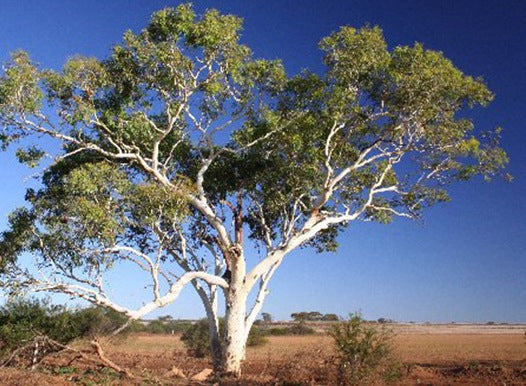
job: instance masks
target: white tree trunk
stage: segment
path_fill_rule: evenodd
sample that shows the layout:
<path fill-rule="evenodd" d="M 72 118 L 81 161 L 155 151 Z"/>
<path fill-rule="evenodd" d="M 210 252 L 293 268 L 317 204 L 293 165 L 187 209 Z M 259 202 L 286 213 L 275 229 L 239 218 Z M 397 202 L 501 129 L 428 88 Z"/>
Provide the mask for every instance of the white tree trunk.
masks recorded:
<path fill-rule="evenodd" d="M 223 364 L 223 372 L 238 376 L 241 374 L 241 363 L 244 358 L 245 354 L 246 339 L 245 328 L 246 294 L 240 293 L 235 294 L 229 294 L 227 301 L 227 309 L 225 321 L 225 334 L 224 341 Z"/>
<path fill-rule="evenodd" d="M 241 376 L 241 363 L 245 357 L 246 337 L 245 329 L 246 307 L 248 292 L 244 285 L 245 271 L 245 263 L 242 255 L 232 267 L 232 279 L 230 285 L 225 294 L 226 298 L 225 329 L 223 352 L 223 359 L 222 368 L 223 372 L 237 376 Z"/>
<path fill-rule="evenodd" d="M 200 285 L 194 282 L 194 286 L 202 301 L 205 308 L 209 328 L 210 346 L 211 354 L 215 370 L 220 370 L 222 357 L 221 342 L 219 332 L 219 322 L 217 314 L 217 295 L 216 288 L 211 288 L 211 294 L 210 298 Z"/>

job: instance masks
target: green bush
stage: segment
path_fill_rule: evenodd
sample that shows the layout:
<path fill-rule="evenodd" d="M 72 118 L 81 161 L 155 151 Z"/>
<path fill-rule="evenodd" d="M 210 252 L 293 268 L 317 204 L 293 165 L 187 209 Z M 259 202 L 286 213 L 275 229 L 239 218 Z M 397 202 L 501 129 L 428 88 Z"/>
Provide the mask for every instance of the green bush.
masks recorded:
<path fill-rule="evenodd" d="M 376 383 L 380 378 L 385 382 L 391 382 L 401 378 L 401 365 L 394 355 L 391 346 L 393 332 L 383 326 L 375 326 L 366 324 L 359 314 L 352 314 L 349 320 L 341 322 L 330 327 L 329 334 L 334 340 L 337 350 L 338 367 L 340 382 L 344 384 L 357 384 Z"/>
<path fill-rule="evenodd" d="M 144 331 L 149 333 L 156 334 L 166 334 L 167 330 L 164 322 L 160 320 L 156 319 L 158 320 L 153 320 L 146 325 Z"/>
<path fill-rule="evenodd" d="M 189 322 L 185 321 L 172 320 L 165 317 L 161 317 L 151 321 L 143 327 L 143 331 L 154 334 L 164 334 L 179 333 L 183 333 L 193 325 Z"/>
<path fill-rule="evenodd" d="M 288 327 L 289 334 L 296 335 L 310 335 L 315 333 L 315 330 L 312 328 L 307 326 L 305 322 L 301 321 L 297 323 L 296 323 L 292 326 Z"/>
<path fill-rule="evenodd" d="M 252 326 L 247 341 L 247 346 L 251 347 L 254 346 L 259 346 L 264 344 L 268 342 L 267 341 L 266 335 L 264 330 L 256 326 Z"/>
<path fill-rule="evenodd" d="M 127 318 L 121 314 L 105 308 L 95 307 L 72 310 L 60 305 L 52 305 L 49 300 L 29 299 L 18 299 L 9 302 L 0 308 L 0 355 L 4 355 L 32 340 L 35 336 L 44 335 L 63 344 L 67 343 L 75 339 L 88 336 L 109 334 L 125 323 Z M 133 329 L 133 324 L 127 330 Z"/>
<path fill-rule="evenodd" d="M 0 308 L 0 350 L 3 355 L 30 340 L 37 335 L 45 335 L 64 344 L 77 336 L 77 329 L 71 313 L 67 311 L 61 306 L 52 305 L 46 300 L 25 300 L 19 299 L 8 303 Z"/>
<path fill-rule="evenodd" d="M 183 334 L 181 338 L 189 354 L 198 358 L 205 357 L 210 351 L 210 342 L 208 326 L 208 322 L 205 318 L 197 322 L 188 328 Z"/>
<path fill-rule="evenodd" d="M 128 319 L 126 316 L 111 309 L 100 307 L 90 307 L 76 310 L 71 312 L 76 337 L 107 335 L 110 334 L 126 323 Z M 141 326 L 139 322 L 135 321 L 123 331 L 124 333 L 128 332 L 141 330 Z"/>
<path fill-rule="evenodd" d="M 289 328 L 283 327 L 274 327 L 267 330 L 267 331 L 269 335 L 278 336 L 286 335 L 290 334 L 290 332 Z"/>
<path fill-rule="evenodd" d="M 187 349 L 189 354 L 196 357 L 204 357 L 210 353 L 210 342 L 208 324 L 208 319 L 202 319 L 189 327 L 183 334 L 181 338 Z M 255 346 L 265 344 L 267 341 L 264 332 L 255 326 L 253 326 L 250 331 L 247 341 L 247 346 Z M 222 337 L 224 330 L 224 320 L 220 318 L 219 323 L 220 334 Z"/>
<path fill-rule="evenodd" d="M 287 327 L 274 327 L 267 330 L 266 331 L 268 335 L 280 336 L 285 335 L 306 335 L 315 334 L 315 330 L 307 326 L 303 320 L 291 326 Z"/>

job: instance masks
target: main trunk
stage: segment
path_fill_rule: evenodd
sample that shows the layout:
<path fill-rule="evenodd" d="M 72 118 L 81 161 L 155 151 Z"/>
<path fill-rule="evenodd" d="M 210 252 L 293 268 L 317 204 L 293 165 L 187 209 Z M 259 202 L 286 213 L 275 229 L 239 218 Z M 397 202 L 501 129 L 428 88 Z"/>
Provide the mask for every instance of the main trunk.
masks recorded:
<path fill-rule="evenodd" d="M 225 330 L 222 362 L 223 372 L 237 376 L 241 375 L 241 363 L 245 355 L 246 338 L 245 329 L 246 306 L 247 296 L 246 290 L 244 287 L 244 268 L 242 259 L 232 268 L 232 278 L 230 286 L 226 292 Z"/>
<path fill-rule="evenodd" d="M 227 303 L 225 319 L 225 331 L 223 357 L 223 371 L 237 376 L 241 375 L 241 363 L 244 358 L 246 341 L 245 336 L 245 322 L 246 300 L 246 295 L 238 293 L 231 293 L 237 291 L 231 291 L 227 298 Z"/>

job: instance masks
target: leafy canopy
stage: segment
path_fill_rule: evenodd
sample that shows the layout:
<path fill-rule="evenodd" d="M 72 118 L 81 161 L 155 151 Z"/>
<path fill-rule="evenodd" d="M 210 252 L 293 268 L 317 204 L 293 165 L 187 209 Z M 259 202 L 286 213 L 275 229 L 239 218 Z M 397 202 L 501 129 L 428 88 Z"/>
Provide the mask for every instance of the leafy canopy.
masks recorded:
<path fill-rule="evenodd" d="M 3 147 L 17 146 L 17 158 L 32 167 L 43 166 L 40 189 L 27 191 L 27 207 L 14 211 L 0 240 L 3 267 L 8 270 L 25 251 L 40 257 L 40 267 L 51 267 L 70 280 L 79 278 L 76 269 L 85 269 L 89 286 L 100 289 L 93 278 L 119 260 L 132 258 L 127 247 L 135 249 L 139 266 L 154 275 L 175 261 L 184 271 L 216 272 L 238 256 L 246 234 L 262 246 L 273 259 L 253 273 L 257 279 L 281 261 L 277 251 L 287 252 L 298 246 L 312 246 L 320 251 L 337 249 L 336 235 L 352 220 L 369 220 L 388 223 L 396 216 L 417 218 L 425 207 L 448 199 L 447 184 L 479 175 L 489 178 L 499 173 L 509 160 L 498 144 L 499 130 L 482 134 L 464 111 L 475 106 L 486 106 L 494 97 L 481 79 L 465 75 L 439 52 L 425 49 L 421 44 L 388 48 L 379 27 L 342 28 L 320 41 L 326 71 L 322 74 L 305 71 L 289 78 L 280 62 L 253 58 L 250 48 L 240 43 L 241 19 L 211 9 L 199 17 L 188 4 L 155 12 L 148 26 L 138 34 L 128 31 L 106 60 L 76 56 L 68 60 L 61 71 L 40 69 L 25 52 L 15 52 L 0 78 L 0 141 Z M 61 147 L 47 147 L 45 141 L 34 140 L 36 134 L 58 141 Z M 212 251 L 212 263 L 203 253 Z M 8 285 L 17 289 L 12 275 Z M 173 282 L 166 268 L 165 281 Z M 46 286 L 56 291 L 64 287 Z"/>

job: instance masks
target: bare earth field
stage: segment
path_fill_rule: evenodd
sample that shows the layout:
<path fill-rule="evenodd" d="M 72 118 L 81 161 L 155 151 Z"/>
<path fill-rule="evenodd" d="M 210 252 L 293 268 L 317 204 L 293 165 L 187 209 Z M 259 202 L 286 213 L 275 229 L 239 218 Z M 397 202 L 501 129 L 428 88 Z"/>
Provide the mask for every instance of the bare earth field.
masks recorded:
<path fill-rule="evenodd" d="M 404 376 L 398 385 L 526 385 L 526 326 L 435 325 L 392 325 L 397 334 L 393 345 L 404 365 Z M 122 378 L 112 370 L 102 369 L 81 359 L 71 362 L 72 354 L 62 354 L 48 359 L 33 372 L 15 369 L 0 369 L 0 385 L 70 385 L 74 384 L 91 385 L 122 385 L 149 384 L 154 385 L 205 384 L 177 377 L 172 369 L 177 368 L 190 377 L 211 366 L 208 360 L 188 357 L 178 335 L 159 335 L 136 334 L 111 342 L 102 342 L 107 356 L 118 365 L 127 369 L 138 378 Z M 243 380 L 215 380 L 216 384 L 267 385 L 296 384 L 329 385 L 336 384 L 331 338 L 323 333 L 314 335 L 269 337 L 269 342 L 263 346 L 248 348 Z"/>

